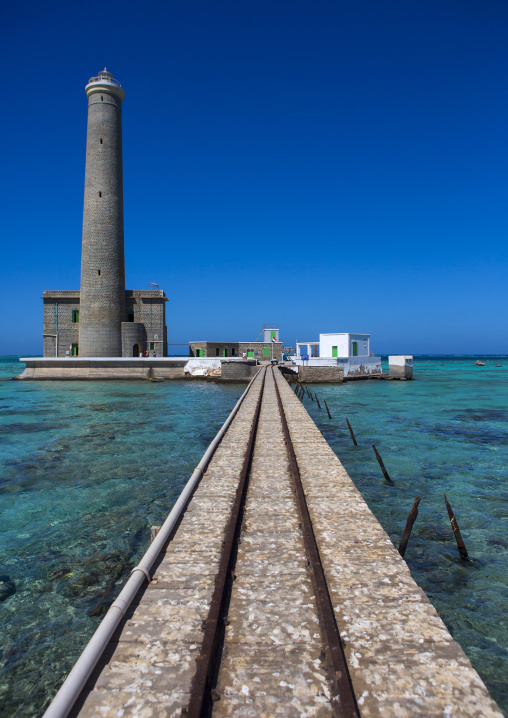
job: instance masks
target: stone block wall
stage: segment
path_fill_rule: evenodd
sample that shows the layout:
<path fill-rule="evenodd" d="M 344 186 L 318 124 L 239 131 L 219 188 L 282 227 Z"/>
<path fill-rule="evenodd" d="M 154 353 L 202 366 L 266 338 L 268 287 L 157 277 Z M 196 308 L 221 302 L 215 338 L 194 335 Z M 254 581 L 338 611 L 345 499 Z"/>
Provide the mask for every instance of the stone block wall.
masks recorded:
<path fill-rule="evenodd" d="M 256 374 L 260 366 L 256 366 L 255 362 L 244 360 L 237 361 L 239 362 L 234 361 L 222 362 L 221 369 L 221 379 L 225 381 L 249 381 Z"/>
<path fill-rule="evenodd" d="M 162 290 L 126 290 L 126 318 L 132 321 L 121 322 L 122 342 L 122 356 L 131 358 L 134 344 L 142 342 L 141 351 L 150 351 L 150 355 L 155 351 L 158 357 L 167 356 L 167 333 L 165 312 L 166 296 Z M 67 351 L 71 351 L 72 344 L 78 345 L 78 354 L 84 356 L 79 345 L 79 329 L 81 321 L 81 311 L 78 322 L 72 322 L 74 310 L 80 311 L 80 292 L 76 290 L 45 290 L 43 294 L 43 328 L 44 340 L 43 357 L 56 357 L 56 336 L 58 332 L 58 357 L 65 357 Z M 136 328 L 129 328 L 128 324 L 137 324 Z"/>
<path fill-rule="evenodd" d="M 194 357 L 198 356 L 196 352 L 198 349 L 203 352 L 200 356 L 212 358 L 219 357 L 230 357 L 235 356 L 242 357 L 243 353 L 250 351 L 259 352 L 255 357 L 258 361 L 269 360 L 272 356 L 272 345 L 273 347 L 273 357 L 282 362 L 282 352 L 283 342 L 277 342 L 276 343 L 268 342 L 190 342 L 190 356 Z M 263 354 L 263 349 L 268 349 L 268 354 L 267 358 Z"/>
<path fill-rule="evenodd" d="M 144 349 L 152 354 L 155 350 L 158 357 L 167 356 L 167 334 L 165 308 L 167 298 L 163 290 L 126 290 L 126 320 L 143 324 L 146 332 Z M 129 354 L 123 356 L 132 356 L 132 346 Z"/>
<path fill-rule="evenodd" d="M 122 322 L 122 357 L 138 357 L 144 353 L 147 342 L 146 337 L 146 329 L 144 324 L 139 322 Z M 134 352 L 134 347 L 137 347 L 136 352 Z"/>
<path fill-rule="evenodd" d="M 44 291 L 43 296 L 43 357 L 57 357 L 57 344 L 58 346 L 58 357 L 65 357 L 67 351 L 71 351 L 72 344 L 78 344 L 79 332 L 79 323 L 72 322 L 73 311 L 79 311 L 80 306 L 79 291 L 69 290 L 65 291 Z"/>
<path fill-rule="evenodd" d="M 343 367 L 335 366 L 298 366 L 298 381 L 304 383 L 340 383 L 344 381 L 344 371 Z"/>
<path fill-rule="evenodd" d="M 189 345 L 191 357 L 198 357 L 197 350 L 203 353 L 198 356 L 213 358 L 218 357 L 225 357 L 242 356 L 239 353 L 239 346 L 238 342 L 191 342 Z"/>

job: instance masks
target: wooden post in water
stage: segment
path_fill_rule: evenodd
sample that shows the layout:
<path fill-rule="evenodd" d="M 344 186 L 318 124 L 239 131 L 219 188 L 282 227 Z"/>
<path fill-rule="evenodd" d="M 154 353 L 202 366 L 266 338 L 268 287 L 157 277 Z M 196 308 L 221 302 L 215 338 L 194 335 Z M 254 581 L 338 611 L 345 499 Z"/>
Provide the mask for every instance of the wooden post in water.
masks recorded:
<path fill-rule="evenodd" d="M 458 524 L 455 517 L 452 509 L 447 499 L 446 495 L 444 495 L 444 499 L 454 534 L 461 558 L 468 558 L 468 554 L 459 529 Z"/>
<path fill-rule="evenodd" d="M 314 401 L 314 398 L 311 391 L 310 390 L 306 390 L 308 391 L 308 394 L 312 401 Z"/>
<path fill-rule="evenodd" d="M 315 398 L 318 405 L 319 409 L 321 409 L 321 406 L 319 400 L 317 396 L 318 395 L 314 393 Z"/>
<path fill-rule="evenodd" d="M 346 416 L 346 420 L 350 433 L 355 446 L 357 446 L 357 442 L 353 431 L 349 421 L 347 417 Z"/>
<path fill-rule="evenodd" d="M 326 400 L 324 400 L 324 403 L 330 420 L 332 419 L 329 409 L 327 405 Z"/>
<path fill-rule="evenodd" d="M 399 554 L 403 557 L 405 553 L 407 545 L 411 532 L 414 523 L 417 517 L 418 513 L 418 505 L 420 501 L 420 497 L 416 497 L 414 504 L 410 513 L 407 520 L 404 532 L 401 539 L 398 549 Z"/>
<path fill-rule="evenodd" d="M 381 457 L 374 444 L 372 444 L 372 446 L 379 464 L 381 468 L 385 478 L 388 482 L 393 483 L 385 467 Z"/>

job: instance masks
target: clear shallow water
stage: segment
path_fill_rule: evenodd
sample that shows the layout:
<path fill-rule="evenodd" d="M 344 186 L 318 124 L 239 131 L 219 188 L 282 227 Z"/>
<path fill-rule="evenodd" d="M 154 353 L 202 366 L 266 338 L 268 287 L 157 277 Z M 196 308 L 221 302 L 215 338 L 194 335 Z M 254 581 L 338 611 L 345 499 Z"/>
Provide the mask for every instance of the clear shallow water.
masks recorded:
<path fill-rule="evenodd" d="M 39 716 L 74 663 L 131 570 L 150 544 L 150 526 L 162 523 L 199 460 L 245 388 L 243 384 L 221 385 L 202 382 L 16 382 L 5 380 L 20 373 L 17 359 L 0 359 L 0 557 L 0 627 L 0 716 Z M 7 597 L 13 586 L 17 592 Z"/>
<path fill-rule="evenodd" d="M 326 399 L 332 415 L 330 422 L 324 408 L 320 412 L 316 403 L 305 397 L 304 404 L 341 460 L 372 510 L 397 547 L 415 498 L 421 496 L 419 511 L 405 555 L 414 578 L 425 591 L 455 638 L 462 646 L 503 711 L 508 716 L 508 510 L 508 357 L 486 358 L 486 367 L 475 367 L 475 358 L 435 357 L 415 359 L 415 381 L 364 381 L 335 385 L 312 385 L 319 398 Z M 444 492 L 452 506 L 470 557 L 468 562 L 459 557 L 443 498 Z M 390 485 L 385 481 L 372 449 L 374 442 L 394 483 Z M 354 447 L 345 420 L 347 415 L 360 445 Z"/>
<path fill-rule="evenodd" d="M 0 602 L 0 716 L 38 716 L 82 650 L 128 574 L 149 545 L 149 526 L 162 522 L 199 459 L 245 386 L 170 382 L 1 382 L 20 372 L 17 359 L 0 359 L 0 576 L 9 576 L 16 584 L 16 593 Z M 487 361 L 487 367 L 475 367 L 474 359 L 438 358 L 415 360 L 415 382 L 362 382 L 312 387 L 329 403 L 332 421 L 307 398 L 304 403 L 397 546 L 416 494 L 423 498 L 406 554 L 409 566 L 507 715 L 508 695 L 505 685 L 508 651 L 506 620 L 508 605 L 508 540 L 507 523 L 508 481 L 508 357 Z M 460 561 L 442 497 L 445 491 L 454 509 L 472 560 Z M 386 485 L 370 444 L 376 443 L 395 485 Z M 344 418 L 351 420 L 360 446 L 353 447 Z M 7 594 L 10 583 L 0 587 Z"/>

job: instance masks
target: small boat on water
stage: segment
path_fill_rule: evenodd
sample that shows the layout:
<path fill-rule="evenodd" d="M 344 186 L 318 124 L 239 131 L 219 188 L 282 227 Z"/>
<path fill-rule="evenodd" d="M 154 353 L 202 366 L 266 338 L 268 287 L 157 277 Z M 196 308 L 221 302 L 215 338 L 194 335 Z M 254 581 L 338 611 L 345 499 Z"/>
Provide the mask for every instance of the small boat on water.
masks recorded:
<path fill-rule="evenodd" d="M 485 363 L 480 361 L 481 360 L 476 360 L 476 366 L 485 366 Z"/>
<path fill-rule="evenodd" d="M 162 377 L 147 377 L 147 379 L 151 382 L 164 382 L 166 378 Z"/>

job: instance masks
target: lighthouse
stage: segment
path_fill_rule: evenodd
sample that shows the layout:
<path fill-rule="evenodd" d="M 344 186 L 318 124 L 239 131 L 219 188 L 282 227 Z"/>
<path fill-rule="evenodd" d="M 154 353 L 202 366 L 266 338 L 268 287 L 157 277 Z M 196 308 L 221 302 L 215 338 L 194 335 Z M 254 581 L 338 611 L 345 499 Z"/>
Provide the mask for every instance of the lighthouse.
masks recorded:
<path fill-rule="evenodd" d="M 43 330 L 44 344 L 44 357 L 134 358 L 167 356 L 166 293 L 155 283 L 149 281 L 147 289 L 125 290 L 122 142 L 122 102 L 125 94 L 120 83 L 105 69 L 86 84 L 88 112 L 80 290 L 43 290 L 44 312 Z"/>
<path fill-rule="evenodd" d="M 118 81 L 105 69 L 96 76 L 91 78 L 85 88 L 88 99 L 88 112 L 81 268 L 79 331 L 79 355 L 85 357 L 122 357 L 122 322 L 126 320 L 123 196 L 122 135 L 122 103 L 125 93 Z"/>

